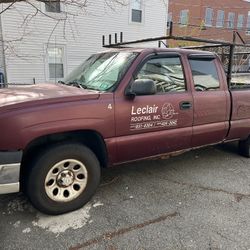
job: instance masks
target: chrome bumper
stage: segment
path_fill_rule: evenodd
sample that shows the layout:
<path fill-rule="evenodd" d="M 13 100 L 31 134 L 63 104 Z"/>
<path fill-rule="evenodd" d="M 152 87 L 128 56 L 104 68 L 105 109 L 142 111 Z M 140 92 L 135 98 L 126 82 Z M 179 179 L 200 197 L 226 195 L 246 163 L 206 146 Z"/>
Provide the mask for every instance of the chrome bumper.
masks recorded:
<path fill-rule="evenodd" d="M 22 154 L 21 152 L 0 152 L 0 194 L 5 194 L 19 192 L 20 188 L 20 181 L 19 183 L 20 175 L 20 170 Z"/>

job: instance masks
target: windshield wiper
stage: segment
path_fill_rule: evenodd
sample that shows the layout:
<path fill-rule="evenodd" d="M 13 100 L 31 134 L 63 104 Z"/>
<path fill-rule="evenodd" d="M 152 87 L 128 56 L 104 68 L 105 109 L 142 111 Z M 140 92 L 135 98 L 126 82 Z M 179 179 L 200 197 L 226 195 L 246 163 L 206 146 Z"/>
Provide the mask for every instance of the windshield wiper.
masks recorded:
<path fill-rule="evenodd" d="M 67 83 L 63 81 L 59 81 L 57 82 L 62 84 L 74 86 L 82 89 L 87 89 L 88 87 L 86 85 L 82 84 L 77 81 L 72 81 Z"/>
<path fill-rule="evenodd" d="M 72 81 L 67 84 L 78 87 L 83 89 L 87 89 L 87 86 L 78 82 L 79 81 Z"/>
<path fill-rule="evenodd" d="M 58 83 L 66 85 L 68 84 L 64 82 L 65 81 L 59 80 Z"/>

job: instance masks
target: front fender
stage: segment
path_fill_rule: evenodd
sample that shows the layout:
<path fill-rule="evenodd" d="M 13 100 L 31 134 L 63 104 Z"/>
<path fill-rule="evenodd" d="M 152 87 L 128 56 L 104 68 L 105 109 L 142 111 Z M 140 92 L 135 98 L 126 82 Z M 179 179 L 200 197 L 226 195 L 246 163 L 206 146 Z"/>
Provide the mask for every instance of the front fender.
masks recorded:
<path fill-rule="evenodd" d="M 82 130 L 90 130 L 95 131 L 99 134 L 100 134 L 104 137 L 105 133 L 104 129 L 100 129 L 101 127 L 105 125 L 104 120 L 100 119 L 74 119 L 68 120 L 64 119 L 64 120 L 49 122 L 33 125 L 29 127 L 27 127 L 21 131 L 21 141 L 22 145 L 21 148 L 23 149 L 31 142 L 37 138 L 44 136 L 49 135 L 65 132 L 75 131 Z"/>

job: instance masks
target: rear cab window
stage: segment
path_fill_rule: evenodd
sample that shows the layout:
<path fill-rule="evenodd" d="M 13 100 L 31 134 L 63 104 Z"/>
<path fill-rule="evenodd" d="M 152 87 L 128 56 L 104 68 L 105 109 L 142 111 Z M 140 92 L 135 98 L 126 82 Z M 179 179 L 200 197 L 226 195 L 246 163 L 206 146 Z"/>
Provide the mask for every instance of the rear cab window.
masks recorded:
<path fill-rule="evenodd" d="M 194 87 L 196 91 L 210 91 L 219 90 L 220 88 L 220 82 L 218 73 L 215 61 L 215 57 L 213 56 L 204 56 L 200 57 L 197 55 L 193 55 L 189 56 L 189 61 L 193 78 L 194 83 Z"/>

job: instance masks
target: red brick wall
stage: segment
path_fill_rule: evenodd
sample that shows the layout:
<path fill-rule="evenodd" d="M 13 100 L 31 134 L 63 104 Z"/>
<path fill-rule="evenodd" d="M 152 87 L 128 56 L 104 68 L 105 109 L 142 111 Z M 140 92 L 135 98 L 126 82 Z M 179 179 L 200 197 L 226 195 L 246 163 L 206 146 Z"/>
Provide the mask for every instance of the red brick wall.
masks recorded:
<path fill-rule="evenodd" d="M 174 25 L 174 35 L 186 35 L 205 38 L 210 39 L 219 40 L 232 41 L 232 31 L 237 30 L 238 14 L 244 14 L 244 20 L 243 29 L 239 31 L 245 41 L 250 43 L 250 35 L 246 35 L 246 26 L 248 14 L 248 11 L 250 11 L 250 2 L 246 2 L 242 0 L 188 0 L 190 1 L 182 0 L 169 0 L 169 13 L 172 13 L 172 18 Z M 213 8 L 213 27 L 206 27 L 204 31 L 200 27 L 204 24 L 206 8 Z M 178 24 L 180 19 L 180 11 L 185 9 L 189 10 L 189 17 L 187 26 L 181 26 Z M 217 12 L 219 10 L 224 10 L 224 28 L 216 28 Z M 227 28 L 228 13 L 230 12 L 235 13 L 234 24 L 234 29 Z"/>

